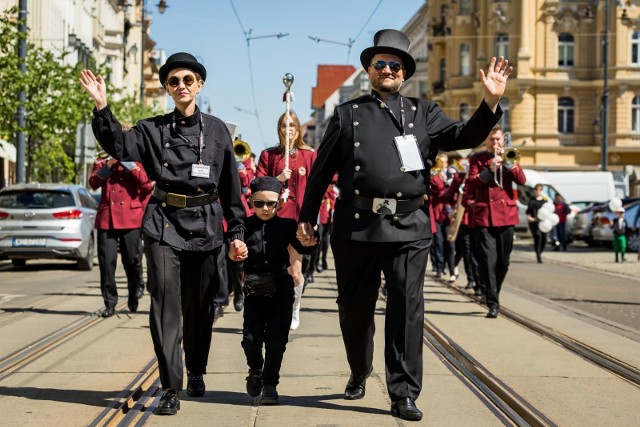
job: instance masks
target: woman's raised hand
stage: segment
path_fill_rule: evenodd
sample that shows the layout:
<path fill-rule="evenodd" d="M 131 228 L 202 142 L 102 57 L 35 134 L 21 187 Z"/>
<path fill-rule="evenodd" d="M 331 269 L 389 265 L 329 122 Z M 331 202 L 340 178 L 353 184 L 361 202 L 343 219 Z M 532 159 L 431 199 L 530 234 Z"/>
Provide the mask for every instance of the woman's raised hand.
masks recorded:
<path fill-rule="evenodd" d="M 102 76 L 94 76 L 90 70 L 85 69 L 81 71 L 80 80 L 79 78 L 81 84 L 94 100 L 97 110 L 101 110 L 107 106 L 107 99 L 106 84 Z"/>

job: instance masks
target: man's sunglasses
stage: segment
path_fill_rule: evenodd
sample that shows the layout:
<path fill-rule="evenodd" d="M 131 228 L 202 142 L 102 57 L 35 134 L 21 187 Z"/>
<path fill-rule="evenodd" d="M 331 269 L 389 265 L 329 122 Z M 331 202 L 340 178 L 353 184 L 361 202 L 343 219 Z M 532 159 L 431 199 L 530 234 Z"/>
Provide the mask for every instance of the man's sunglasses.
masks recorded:
<path fill-rule="evenodd" d="M 267 207 L 271 209 L 277 206 L 278 201 L 269 201 L 257 200 L 253 200 L 253 205 L 254 203 L 255 208 L 262 208 L 266 205 Z"/>
<path fill-rule="evenodd" d="M 391 61 L 387 62 L 382 60 L 378 60 L 378 61 L 372 63 L 371 65 L 374 69 L 378 71 L 382 71 L 388 64 L 390 69 L 393 72 L 398 72 L 404 68 L 399 62 L 395 61 Z"/>
<path fill-rule="evenodd" d="M 195 76 L 188 74 L 182 78 L 182 82 L 184 82 L 185 86 L 189 87 L 194 84 L 196 80 Z M 179 86 L 181 80 L 180 78 L 176 76 L 172 76 L 167 80 L 167 84 L 171 86 L 171 87 L 175 87 Z"/>

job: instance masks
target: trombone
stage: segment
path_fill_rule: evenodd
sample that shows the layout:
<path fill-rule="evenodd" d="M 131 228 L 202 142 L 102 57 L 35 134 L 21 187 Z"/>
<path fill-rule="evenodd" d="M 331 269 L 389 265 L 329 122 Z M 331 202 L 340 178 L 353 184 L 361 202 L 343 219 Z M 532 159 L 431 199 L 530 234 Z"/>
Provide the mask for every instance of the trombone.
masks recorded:
<path fill-rule="evenodd" d="M 518 149 L 512 146 L 512 138 L 510 132 L 504 132 L 504 138 L 505 144 L 500 148 L 494 145 L 494 181 L 499 188 L 503 188 L 503 169 L 502 165 L 506 165 L 510 168 L 520 162 L 520 153 Z M 498 168 L 497 161 L 498 155 L 502 155 L 502 163 Z"/>

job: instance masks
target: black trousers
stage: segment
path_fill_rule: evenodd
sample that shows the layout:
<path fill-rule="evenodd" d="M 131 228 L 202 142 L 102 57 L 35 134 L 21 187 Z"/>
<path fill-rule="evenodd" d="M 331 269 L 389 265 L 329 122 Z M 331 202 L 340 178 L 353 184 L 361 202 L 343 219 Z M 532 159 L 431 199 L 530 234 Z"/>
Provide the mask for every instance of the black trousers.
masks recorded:
<path fill-rule="evenodd" d="M 422 388 L 422 335 L 424 319 L 424 300 L 423 291 L 424 277 L 431 239 L 403 242 L 376 243 L 352 241 L 331 236 L 331 245 L 335 260 L 338 295 L 339 319 L 348 361 L 353 377 L 363 378 L 371 371 L 374 346 L 373 339 L 375 330 L 374 313 L 382 272 L 385 278 L 387 294 L 387 304 L 385 318 L 385 359 L 387 388 L 392 401 L 408 397 L 416 400 Z"/>
<path fill-rule="evenodd" d="M 566 222 L 562 222 L 564 223 L 559 223 L 555 228 L 557 236 L 557 238 L 560 244 L 562 250 L 565 251 L 567 250 L 568 241 L 567 232 Z"/>
<path fill-rule="evenodd" d="M 183 386 L 183 373 L 182 352 L 180 346 L 184 336 L 184 352 L 187 371 L 191 374 L 205 374 L 211 342 L 214 313 L 212 304 L 214 295 L 220 286 L 217 261 L 221 248 L 206 252 L 194 252 L 177 250 L 163 243 L 145 237 L 144 241 L 148 265 L 148 279 L 151 296 L 150 327 L 155 353 L 158 360 L 161 384 L 163 388 L 181 390 Z"/>
<path fill-rule="evenodd" d="M 431 259 L 432 263 L 435 267 L 436 272 L 443 274 L 444 270 L 445 257 L 444 254 L 444 247 L 443 228 L 442 224 L 436 222 L 436 233 L 433 234 L 433 244 L 430 249 L 431 255 Z"/>
<path fill-rule="evenodd" d="M 547 241 L 547 233 L 540 231 L 538 222 L 529 222 L 529 228 L 533 236 L 534 240 L 534 249 L 538 260 L 540 260 L 541 255 L 545 248 Z"/>
<path fill-rule="evenodd" d="M 455 260 L 456 254 L 456 249 L 455 242 L 449 241 L 447 237 L 450 233 L 451 229 L 451 224 L 441 224 L 440 228 L 442 235 L 443 248 L 444 260 L 450 275 L 454 274 L 456 264 Z"/>
<path fill-rule="evenodd" d="M 218 253 L 216 261 L 217 265 L 217 273 L 219 285 L 214 295 L 213 299 L 215 306 L 228 306 L 230 292 L 233 285 L 230 276 L 230 271 L 228 265 L 232 262 L 228 261 L 228 248 L 225 243 L 223 245 Z"/>
<path fill-rule="evenodd" d="M 292 316 L 294 297 L 294 284 L 292 276 L 286 274 L 277 279 L 277 291 L 272 297 L 258 296 L 253 296 L 245 298 L 244 313 L 243 334 L 242 345 L 247 359 L 247 363 L 250 369 L 263 369 L 262 375 L 263 385 L 277 386 L 280 378 L 279 374 L 288 339 Z"/>
<path fill-rule="evenodd" d="M 477 260 L 473 248 L 473 230 L 466 226 L 460 224 L 455 244 L 456 244 L 455 257 L 455 265 L 457 265 L 462 258 L 468 282 L 473 282 L 476 284 L 480 282 L 478 269 L 479 269 Z"/>
<path fill-rule="evenodd" d="M 478 246 L 479 254 L 480 276 L 485 289 L 488 308 L 499 308 L 499 293 L 509 268 L 509 261 L 513 246 L 513 241 L 514 231 L 512 226 L 505 227 L 480 227 L 474 228 L 474 231 Z"/>
<path fill-rule="evenodd" d="M 98 256 L 100 275 L 100 285 L 105 307 L 115 307 L 118 300 L 118 295 L 115 277 L 116 266 L 118 254 L 118 245 L 120 246 L 121 258 L 127 277 L 128 290 L 129 296 L 135 296 L 139 288 L 144 288 L 142 266 L 142 254 L 141 229 L 132 229 L 106 230 L 99 229 L 97 236 Z"/>

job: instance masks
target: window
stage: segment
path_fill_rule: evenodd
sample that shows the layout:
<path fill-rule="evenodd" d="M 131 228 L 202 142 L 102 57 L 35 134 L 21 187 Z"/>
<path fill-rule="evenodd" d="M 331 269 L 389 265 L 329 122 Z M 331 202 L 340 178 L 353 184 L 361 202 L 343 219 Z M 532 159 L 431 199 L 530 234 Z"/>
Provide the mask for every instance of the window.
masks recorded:
<path fill-rule="evenodd" d="M 636 95 L 632 101 L 631 112 L 632 132 L 636 133 L 640 133 L 640 96 Z"/>
<path fill-rule="evenodd" d="M 509 35 L 505 33 L 501 33 L 496 36 L 496 57 L 502 56 L 506 58 L 508 58 L 508 49 Z"/>
<path fill-rule="evenodd" d="M 463 15 L 467 15 L 471 14 L 471 0 L 461 0 L 460 5 L 460 14 Z"/>
<path fill-rule="evenodd" d="M 470 76 L 470 45 L 465 43 L 460 45 L 460 72 L 461 76 Z"/>
<path fill-rule="evenodd" d="M 502 97 L 499 102 L 500 107 L 503 111 L 503 114 L 498 122 L 505 132 L 510 131 L 510 114 L 509 99 L 506 97 Z"/>
<path fill-rule="evenodd" d="M 561 133 L 574 133 L 574 116 L 575 112 L 574 103 L 573 99 L 568 97 L 563 97 L 558 100 L 558 131 Z"/>
<path fill-rule="evenodd" d="M 466 121 L 470 118 L 469 113 L 469 104 L 465 103 L 461 103 L 459 107 L 459 111 L 460 121 Z"/>
<path fill-rule="evenodd" d="M 574 51 L 575 45 L 574 38 L 571 34 L 565 33 L 561 33 L 558 37 L 558 66 L 563 67 L 572 67 L 574 64 Z"/>
<path fill-rule="evenodd" d="M 640 31 L 634 31 L 632 35 L 631 46 L 631 65 L 640 65 Z"/>

